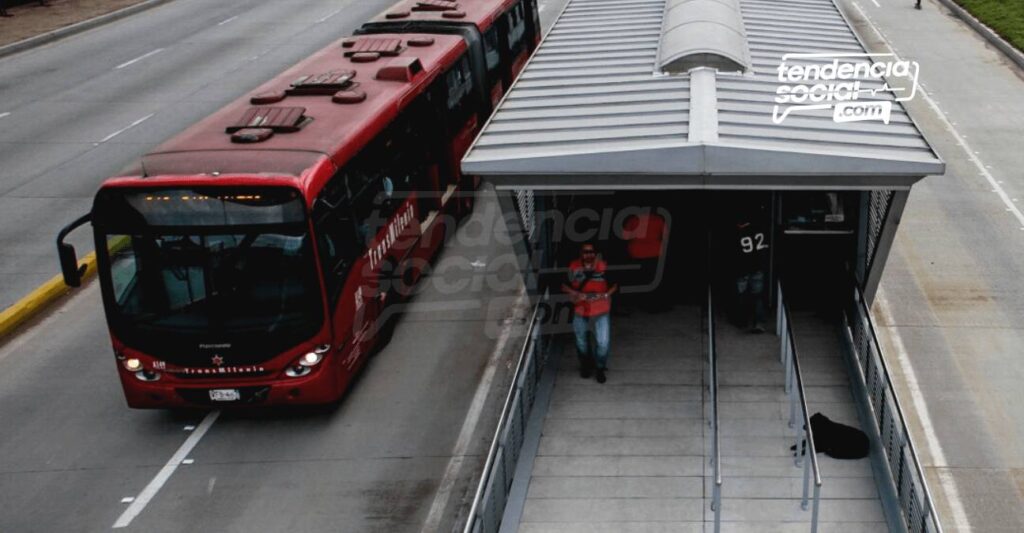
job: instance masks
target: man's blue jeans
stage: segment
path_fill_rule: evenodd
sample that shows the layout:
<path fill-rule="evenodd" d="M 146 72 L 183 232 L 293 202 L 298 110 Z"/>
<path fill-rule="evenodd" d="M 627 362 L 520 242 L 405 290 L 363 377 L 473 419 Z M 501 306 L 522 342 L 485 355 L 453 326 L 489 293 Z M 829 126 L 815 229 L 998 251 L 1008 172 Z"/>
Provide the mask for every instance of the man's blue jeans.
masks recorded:
<path fill-rule="evenodd" d="M 740 318 L 745 321 L 752 319 L 755 326 L 763 324 L 766 313 L 763 299 L 765 275 L 763 271 L 756 271 L 751 273 L 741 275 L 736 278 L 736 293 L 739 301 L 738 303 L 743 314 Z"/>
<path fill-rule="evenodd" d="M 592 317 L 573 316 L 573 327 L 577 351 L 582 357 L 589 353 L 587 334 L 592 325 L 595 336 L 596 344 L 594 356 L 597 369 L 606 369 L 610 345 L 610 312 Z"/>

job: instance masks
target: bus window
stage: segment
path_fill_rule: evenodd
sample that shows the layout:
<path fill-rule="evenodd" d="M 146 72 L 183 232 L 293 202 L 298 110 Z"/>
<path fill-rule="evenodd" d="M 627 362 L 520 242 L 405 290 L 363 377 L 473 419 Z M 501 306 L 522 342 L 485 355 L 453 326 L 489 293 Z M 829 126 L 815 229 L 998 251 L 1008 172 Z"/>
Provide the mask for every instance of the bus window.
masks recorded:
<path fill-rule="evenodd" d="M 400 118 L 383 132 L 378 137 L 347 165 L 344 172 L 357 233 L 367 246 L 377 233 L 414 192 L 420 197 L 434 196 L 434 187 L 428 176 L 428 141 L 424 140 L 408 118 Z M 417 215 L 422 218 L 425 214 L 421 205 Z"/>
<path fill-rule="evenodd" d="M 349 269 L 354 261 L 364 250 L 365 244 L 358 239 L 347 201 L 342 204 L 332 204 L 326 201 L 316 203 L 314 214 L 317 239 L 326 292 L 332 309 L 340 294 Z M 326 199 L 330 189 L 326 187 L 320 198 Z"/>
<path fill-rule="evenodd" d="M 392 211 L 392 195 L 387 191 L 386 182 L 388 178 L 387 174 L 361 172 L 357 170 L 348 172 L 349 186 L 352 193 L 352 205 L 358 235 L 364 246 L 368 246 L 379 231 L 387 221 Z M 381 172 L 387 172 L 382 167 Z"/>
<path fill-rule="evenodd" d="M 508 30 L 507 41 L 507 49 L 510 53 L 510 57 L 516 58 L 523 49 L 525 32 L 526 32 L 526 21 L 524 9 L 522 2 L 519 2 L 510 9 L 506 16 Z"/>
<path fill-rule="evenodd" d="M 448 93 L 447 104 L 449 115 L 453 118 L 456 125 L 463 124 L 468 116 L 473 111 L 471 103 L 467 96 L 472 95 L 473 84 L 469 61 L 468 57 L 464 56 L 446 73 L 446 80 Z"/>
<path fill-rule="evenodd" d="M 498 25 L 496 22 L 484 35 L 484 44 L 488 83 L 492 86 L 498 81 L 500 76 L 501 56 Z"/>

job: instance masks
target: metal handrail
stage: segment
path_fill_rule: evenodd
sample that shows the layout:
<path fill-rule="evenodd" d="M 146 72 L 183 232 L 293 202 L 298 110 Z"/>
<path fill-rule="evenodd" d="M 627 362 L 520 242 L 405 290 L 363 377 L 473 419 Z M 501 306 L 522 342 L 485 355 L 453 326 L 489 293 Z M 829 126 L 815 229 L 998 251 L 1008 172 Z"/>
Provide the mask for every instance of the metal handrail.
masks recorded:
<path fill-rule="evenodd" d="M 490 447 L 481 477 L 477 487 L 463 532 L 472 533 L 488 482 L 492 476 L 502 434 L 508 424 L 511 414 L 514 398 L 519 389 L 520 379 L 530 352 L 536 346 L 537 338 L 538 324 L 537 320 L 543 300 L 540 300 L 535 306 L 531 315 L 530 324 L 525 341 L 519 355 L 515 374 L 512 379 Z"/>
<path fill-rule="evenodd" d="M 798 430 L 795 448 L 795 463 L 798 467 L 803 462 L 804 470 L 803 489 L 801 506 L 805 511 L 808 507 L 810 475 L 813 470 L 814 488 L 811 527 L 812 533 L 817 532 L 821 488 L 822 484 L 814 440 L 814 435 L 809 416 L 805 391 L 796 343 L 792 331 L 792 322 L 789 310 L 783 298 L 782 282 L 777 284 L 778 310 L 778 332 L 781 338 L 781 353 L 786 369 L 786 391 L 790 396 L 790 428 L 795 427 L 797 404 L 802 412 L 803 431 Z M 808 453 L 810 461 L 802 462 L 802 453 Z"/>
<path fill-rule="evenodd" d="M 935 507 L 917 451 L 910 437 L 909 427 L 904 417 L 903 410 L 887 365 L 881 351 L 881 345 L 878 340 L 870 313 L 860 288 L 855 279 L 852 284 L 854 288 L 854 299 L 864 319 L 861 323 L 865 324 L 875 351 L 879 355 L 878 359 L 889 395 L 892 400 L 913 462 L 914 468 L 921 481 L 920 486 L 923 492 L 928 513 L 921 518 L 926 520 L 930 514 L 933 518 L 936 533 L 942 533 L 943 530 L 938 518 L 939 516 Z"/>
<path fill-rule="evenodd" d="M 709 385 L 712 408 L 711 420 L 713 441 L 712 462 L 714 466 L 715 482 L 713 490 L 712 509 L 714 513 L 714 532 L 719 533 L 721 524 L 721 489 L 722 485 L 720 431 L 718 392 L 718 365 L 717 348 L 715 342 L 715 329 L 712 290 L 709 285 L 707 303 L 708 325 L 708 337 Z"/>

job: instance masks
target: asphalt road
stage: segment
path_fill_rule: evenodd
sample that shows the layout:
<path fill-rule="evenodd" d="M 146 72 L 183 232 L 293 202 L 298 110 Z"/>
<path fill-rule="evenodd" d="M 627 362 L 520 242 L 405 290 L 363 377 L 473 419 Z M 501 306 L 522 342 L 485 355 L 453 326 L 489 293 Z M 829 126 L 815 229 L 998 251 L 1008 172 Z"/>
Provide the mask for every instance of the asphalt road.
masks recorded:
<path fill-rule="evenodd" d="M 229 0 L 223 1 L 177 0 L 143 13 L 44 47 L 0 60 L 0 309 L 5 308 L 58 272 L 53 240 L 60 227 L 90 209 L 92 196 L 103 180 L 117 173 L 149 149 L 334 40 L 349 34 L 358 25 L 391 4 L 392 0 Z M 75 242 L 84 250 L 93 249 L 86 232 L 78 232 Z"/>
<path fill-rule="evenodd" d="M 899 379 L 897 390 L 911 418 L 912 431 L 947 531 L 1024 532 L 1024 358 L 1020 357 L 1024 346 L 1024 221 L 1017 199 L 1024 200 L 1024 122 L 1024 75 L 936 2 L 926 0 L 922 11 L 915 11 L 910 0 L 850 0 L 845 2 L 874 51 L 894 49 L 902 58 L 919 61 L 924 91 L 907 106 L 947 165 L 947 175 L 927 179 L 913 188 L 874 309 L 890 365 Z M 868 21 L 883 34 L 868 29 Z"/>
<path fill-rule="evenodd" d="M 387 348 L 373 358 L 359 381 L 337 407 L 315 410 L 201 413 L 130 410 L 124 405 L 95 282 L 0 347 L 0 532 L 104 531 L 129 519 L 128 531 L 331 531 L 354 532 L 448 531 L 460 519 L 480 470 L 522 337 L 521 283 L 505 239 L 493 237 L 503 229 L 494 199 L 484 191 L 475 214 L 452 240 L 436 264 L 441 272 L 423 281 Z M 178 0 L 148 12 L 31 52 L 0 60 L 0 308 L 56 273 L 52 240 L 60 225 L 87 209 L 96 186 L 150 148 L 317 49 L 338 38 L 390 3 L 386 1 L 220 1 Z M 541 9 L 546 27 L 565 0 L 554 0 Z M 169 472 L 166 465 L 177 455 L 187 461 Z M 472 282 L 453 293 L 462 279 Z"/>
<path fill-rule="evenodd" d="M 472 494 L 514 366 L 512 359 L 522 342 L 526 309 L 517 268 L 497 239 L 479 239 L 480 228 L 504 232 L 495 202 L 486 200 L 450 243 L 436 265 L 440 273 L 423 282 L 418 295 L 410 302 L 389 346 L 373 357 L 357 383 L 338 405 L 326 408 L 224 412 L 217 418 L 202 412 L 134 411 L 124 405 L 95 282 L 55 312 L 0 349 L 0 493 L 0 532 L 103 531 L 114 526 L 131 506 L 121 498 L 139 498 L 185 441 L 212 419 L 214 423 L 185 457 L 195 462 L 181 465 L 128 525 L 127 531 L 324 531 L 361 532 L 449 531 Z M 453 293 L 449 288 L 469 279 L 468 289 Z"/>

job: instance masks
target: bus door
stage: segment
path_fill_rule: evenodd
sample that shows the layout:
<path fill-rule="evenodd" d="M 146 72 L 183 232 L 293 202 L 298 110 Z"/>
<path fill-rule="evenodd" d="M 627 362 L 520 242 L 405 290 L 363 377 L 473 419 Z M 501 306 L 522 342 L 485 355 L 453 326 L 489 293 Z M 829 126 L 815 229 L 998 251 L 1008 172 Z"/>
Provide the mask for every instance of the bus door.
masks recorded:
<path fill-rule="evenodd" d="M 437 99 L 440 100 L 441 111 L 446 132 L 447 147 L 445 157 L 448 174 L 441 184 L 442 198 L 444 205 L 460 188 L 464 199 L 469 197 L 468 192 L 476 189 L 478 182 L 464 180 L 460 168 L 459 163 L 471 145 L 481 126 L 481 122 L 476 105 L 478 92 L 481 88 L 477 87 L 470 72 L 468 58 L 464 55 L 442 76 L 435 82 Z M 471 202 L 462 202 L 457 211 L 462 212 L 471 207 Z"/>
<path fill-rule="evenodd" d="M 403 111 L 402 117 L 389 127 L 387 134 L 390 139 L 387 160 L 385 164 L 387 179 L 393 181 L 394 190 L 391 208 L 385 206 L 404 224 L 404 212 L 411 209 L 415 216 L 408 224 L 417 226 L 404 231 L 405 237 L 394 245 L 392 254 L 397 266 L 395 277 L 400 285 L 399 292 L 404 296 L 410 293 L 430 259 L 444 241 L 444 217 L 440 216 L 448 186 L 442 187 L 440 164 L 444 146 L 440 141 L 439 131 L 424 131 L 423 124 L 437 125 L 439 121 L 430 105 L 428 97 L 425 93 Z"/>
<path fill-rule="evenodd" d="M 325 187 L 314 203 L 312 215 L 318 253 L 335 345 L 341 358 L 340 371 L 344 374 L 352 374 L 369 351 L 373 328 L 379 311 L 369 278 L 365 241 L 359 238 L 345 184 L 345 176 L 339 173 Z M 341 381 L 343 385 L 347 379 L 343 374 Z"/>

